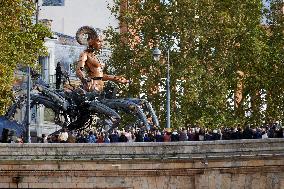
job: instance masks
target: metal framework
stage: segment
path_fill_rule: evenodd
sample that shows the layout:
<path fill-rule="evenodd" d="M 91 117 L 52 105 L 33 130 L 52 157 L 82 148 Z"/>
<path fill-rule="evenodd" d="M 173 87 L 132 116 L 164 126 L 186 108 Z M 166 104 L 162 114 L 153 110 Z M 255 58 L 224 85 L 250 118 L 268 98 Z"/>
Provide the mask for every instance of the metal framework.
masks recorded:
<path fill-rule="evenodd" d="M 143 129 L 149 130 L 154 125 L 159 127 L 159 122 L 155 113 L 150 103 L 143 99 L 129 98 L 115 99 L 105 98 L 94 93 L 85 91 L 81 88 L 75 88 L 70 91 L 60 91 L 52 89 L 45 83 L 41 79 L 37 79 L 34 83 L 33 87 L 33 91 L 30 95 L 31 99 L 30 107 L 32 108 L 36 105 L 42 105 L 53 110 L 55 113 L 55 123 L 70 130 L 84 130 L 92 125 L 94 116 L 96 116 L 102 120 L 106 120 L 104 127 L 106 132 L 111 132 L 116 127 L 118 127 L 121 120 L 121 117 L 118 112 L 121 111 L 135 116 L 140 123 L 139 126 Z M 15 103 L 10 107 L 5 116 L 8 119 L 12 119 L 18 109 L 24 106 L 27 101 L 26 95 L 16 96 Z M 152 117 L 153 125 L 150 125 L 147 120 L 146 112 Z M 27 119 L 22 122 L 25 123 Z"/>

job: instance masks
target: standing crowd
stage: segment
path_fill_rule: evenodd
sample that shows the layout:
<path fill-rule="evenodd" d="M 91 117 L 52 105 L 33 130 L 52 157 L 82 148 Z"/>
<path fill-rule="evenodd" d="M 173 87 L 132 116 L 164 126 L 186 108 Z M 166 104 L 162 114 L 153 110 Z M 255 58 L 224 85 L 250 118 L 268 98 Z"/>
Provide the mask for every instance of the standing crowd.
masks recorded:
<path fill-rule="evenodd" d="M 114 129 L 112 133 L 104 132 L 103 129 L 95 129 L 88 132 L 78 132 L 72 131 L 70 132 L 65 129 L 64 128 L 62 132 L 48 136 L 44 135 L 37 141 L 43 143 L 107 143 L 130 142 L 165 142 L 188 141 L 201 141 L 224 140 L 249 139 L 279 138 L 284 138 L 283 128 L 277 124 L 276 124 L 259 127 L 251 128 L 248 126 L 243 129 L 242 127 L 230 128 L 222 127 L 218 129 L 214 129 L 204 128 L 196 126 L 177 129 L 165 129 L 161 130 L 155 128 L 149 131 L 142 130 L 138 129 Z"/>
<path fill-rule="evenodd" d="M 155 128 L 149 131 L 145 130 L 137 129 L 114 129 L 111 133 L 107 132 L 100 128 L 82 132 L 72 131 L 68 131 L 66 128 L 59 132 L 50 135 L 42 134 L 42 136 L 37 139 L 37 143 L 108 143 L 131 142 L 166 142 L 189 141 L 202 141 L 225 140 L 250 139 L 280 138 L 284 138 L 284 129 L 281 125 L 277 124 L 268 125 L 254 128 L 248 126 L 244 128 L 240 127 L 235 127 L 229 128 L 223 127 L 216 129 L 204 128 L 196 126 L 192 127 L 187 127 L 176 129 L 171 129 L 167 128 L 163 129 Z M 24 139 L 23 136 L 18 137 L 15 131 L 3 128 L 1 139 L 1 143 L 24 143 Z"/>

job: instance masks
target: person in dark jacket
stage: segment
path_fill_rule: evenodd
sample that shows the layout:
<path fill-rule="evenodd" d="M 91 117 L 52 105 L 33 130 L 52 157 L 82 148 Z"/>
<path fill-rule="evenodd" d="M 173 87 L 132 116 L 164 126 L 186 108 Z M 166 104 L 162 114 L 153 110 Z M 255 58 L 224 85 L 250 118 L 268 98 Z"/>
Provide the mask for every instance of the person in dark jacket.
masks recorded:
<path fill-rule="evenodd" d="M 119 138 L 119 142 L 128 142 L 128 140 L 124 133 L 125 132 L 122 132 Z"/>
<path fill-rule="evenodd" d="M 137 131 L 139 132 L 135 132 L 135 142 L 143 142 L 144 140 L 143 136 L 143 132 L 141 131 Z"/>
<path fill-rule="evenodd" d="M 115 143 L 119 142 L 119 136 L 116 130 L 115 132 L 110 135 L 110 141 L 111 143 Z"/>
<path fill-rule="evenodd" d="M 252 139 L 253 137 L 253 133 L 250 127 L 251 126 L 246 126 L 246 127 L 243 132 L 243 139 Z"/>
<path fill-rule="evenodd" d="M 179 135 L 177 131 L 178 130 L 174 130 L 174 132 L 172 132 L 171 137 L 171 141 L 174 142 L 179 141 Z"/>
<path fill-rule="evenodd" d="M 182 128 L 182 130 L 180 132 L 179 137 L 179 141 L 187 141 L 188 140 L 187 131 L 186 129 Z"/>
<path fill-rule="evenodd" d="M 56 68 L 56 75 L 55 73 L 56 77 L 56 89 L 60 89 L 60 87 L 62 79 L 62 73 L 63 75 L 61 68 L 60 62 L 58 62 Z"/>
<path fill-rule="evenodd" d="M 158 142 L 164 142 L 163 137 L 163 136 L 160 131 L 157 131 L 156 135 L 155 136 L 155 141 Z"/>

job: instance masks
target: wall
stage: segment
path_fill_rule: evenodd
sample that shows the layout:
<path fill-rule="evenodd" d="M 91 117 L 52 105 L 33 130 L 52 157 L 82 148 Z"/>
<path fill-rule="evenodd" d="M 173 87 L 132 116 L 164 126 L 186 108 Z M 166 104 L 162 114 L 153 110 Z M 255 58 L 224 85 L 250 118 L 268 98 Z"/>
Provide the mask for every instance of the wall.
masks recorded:
<path fill-rule="evenodd" d="M 161 189 L 210 189 L 219 188 L 230 189 L 228 188 L 237 189 L 243 188 L 250 189 L 279 189 L 284 188 L 284 139 L 264 139 L 259 140 L 214 141 L 200 142 L 144 143 L 95 144 L 0 144 L 0 188 L 14 187 L 27 188 L 108 188 Z"/>

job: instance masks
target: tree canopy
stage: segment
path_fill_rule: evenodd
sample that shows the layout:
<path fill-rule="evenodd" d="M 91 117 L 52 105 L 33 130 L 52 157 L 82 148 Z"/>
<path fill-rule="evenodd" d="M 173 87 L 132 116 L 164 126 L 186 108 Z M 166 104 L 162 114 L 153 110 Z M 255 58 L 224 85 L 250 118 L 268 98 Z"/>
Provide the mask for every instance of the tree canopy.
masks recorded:
<path fill-rule="evenodd" d="M 110 63 L 115 69 L 118 74 L 123 74 L 134 81 L 126 90 L 124 95 L 137 97 L 141 94 L 145 94 L 145 98 L 152 102 L 162 123 L 165 123 L 165 90 L 166 64 L 166 56 L 158 63 L 154 62 L 152 56 L 152 49 L 156 44 L 165 53 L 170 50 L 170 58 L 171 120 L 173 126 L 183 126 L 196 124 L 208 127 L 230 126 L 251 124 L 256 125 L 278 121 L 283 121 L 284 115 L 284 71 L 283 32 L 284 18 L 282 10 L 283 4 L 281 0 L 271 0 L 267 2 L 271 5 L 267 9 L 261 0 L 206 0 L 202 1 L 196 0 L 170 0 L 166 1 L 154 0 L 137 1 L 116 0 L 112 11 L 120 21 L 122 30 L 127 28 L 127 32 L 116 32 L 115 28 L 108 31 L 110 43 L 114 49 Z"/>
<path fill-rule="evenodd" d="M 41 24 L 34 24 L 35 16 L 35 4 L 30 0 L 0 0 L 0 69 L 0 114 L 4 112 L 9 105 L 12 99 L 12 87 L 15 79 L 14 72 L 18 65 L 28 66 L 33 66 L 37 63 L 38 56 L 43 55 L 46 51 L 44 44 L 44 38 L 50 35 L 50 31 L 46 27 Z"/>
<path fill-rule="evenodd" d="M 133 1 L 115 0 L 115 5 L 111 10 L 121 22 L 120 28 L 127 28 L 127 32 L 118 32 L 113 28 L 108 31 L 110 44 L 113 48 L 112 58 L 110 62 L 118 74 L 122 74 L 134 81 L 125 91 L 125 95 L 137 97 L 143 93 L 145 98 L 152 102 L 162 123 L 165 123 L 165 96 L 166 56 L 158 63 L 154 62 L 152 56 L 152 49 L 156 44 L 165 53 L 170 50 L 170 64 L 171 114 L 172 126 L 181 126 L 197 124 L 203 126 L 211 127 L 243 125 L 248 124 L 257 125 L 283 120 L 284 77 L 283 26 L 284 25 L 282 8 L 283 4 L 281 0 L 270 0 L 269 10 L 266 8 L 261 0 L 170 0 L 166 1 L 154 0 L 137 0 Z"/>

